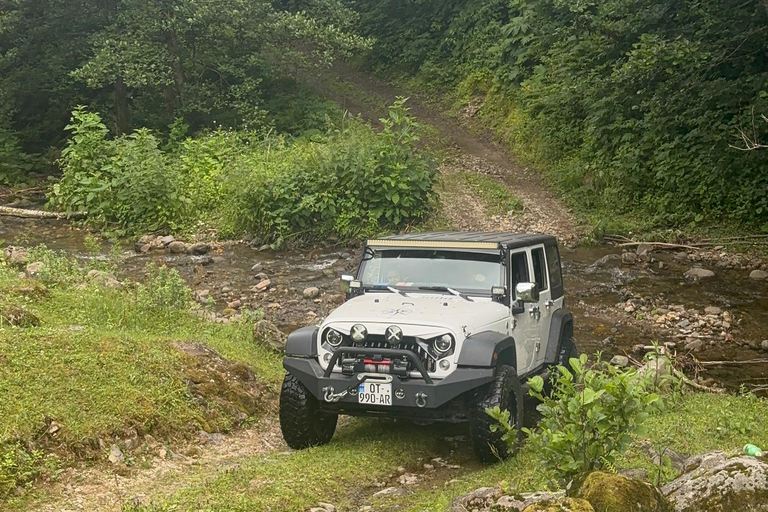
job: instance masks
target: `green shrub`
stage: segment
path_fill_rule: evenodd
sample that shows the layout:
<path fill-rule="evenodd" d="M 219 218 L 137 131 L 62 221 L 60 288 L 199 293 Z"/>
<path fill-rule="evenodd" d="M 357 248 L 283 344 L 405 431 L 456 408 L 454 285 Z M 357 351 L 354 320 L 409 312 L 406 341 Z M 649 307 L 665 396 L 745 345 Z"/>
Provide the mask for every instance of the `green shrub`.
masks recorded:
<path fill-rule="evenodd" d="M 23 153 L 16 135 L 12 130 L 9 123 L 5 120 L 1 112 L 0 115 L 0 184 L 9 185 L 22 181 L 25 176 L 33 167 L 33 158 Z"/>
<path fill-rule="evenodd" d="M 544 395 L 544 380 L 538 375 L 529 380 L 530 394 L 541 402 L 537 409 L 543 417 L 536 429 L 524 429 L 529 441 L 547 464 L 565 477 L 569 477 L 614 464 L 616 457 L 626 451 L 633 439 L 632 435 L 641 435 L 646 431 L 643 422 L 651 412 L 661 407 L 660 397 L 648 389 L 652 385 L 645 376 L 632 369 L 622 369 L 598 360 L 591 368 L 587 368 L 588 357 L 584 355 L 569 360 L 573 373 L 563 366 L 558 366 L 553 379 L 553 391 L 551 396 Z M 499 411 L 488 411 L 491 415 L 499 417 Z"/>
<path fill-rule="evenodd" d="M 379 133 L 359 120 L 347 120 L 340 126 L 331 126 L 327 132 L 293 139 L 272 136 L 265 138 L 257 132 L 220 130 L 179 141 L 184 126 L 174 124 L 174 136 L 162 151 L 157 138 L 146 130 L 139 130 L 129 137 L 107 140 L 107 130 L 97 114 L 85 112 L 81 107 L 73 113 L 72 136 L 60 160 L 64 175 L 54 187 L 50 203 L 69 211 L 86 211 L 89 221 L 130 233 L 152 231 L 163 227 L 178 231 L 199 229 L 201 223 L 218 229 L 224 235 L 234 236 L 248 233 L 274 244 L 315 239 L 334 234 L 346 239 L 401 226 L 423 218 L 430 209 L 436 166 L 417 148 L 420 127 L 409 114 L 403 98 L 392 105 Z"/>
<path fill-rule="evenodd" d="M 176 269 L 170 269 L 165 266 L 158 267 L 153 264 L 149 264 L 146 270 L 147 276 L 144 284 L 138 284 L 137 296 L 139 305 L 148 308 L 183 309 L 189 306 L 192 296 L 191 292 L 185 282 Z"/>
<path fill-rule="evenodd" d="M 170 163 L 168 156 L 159 148 L 159 140 L 147 129 L 140 129 L 129 136 L 112 140 L 107 139 L 108 131 L 98 114 L 86 112 L 82 106 L 72 113 L 72 123 L 66 127 L 72 134 L 59 162 L 63 172 L 62 180 L 54 186 L 50 204 L 61 208 L 68 212 L 87 212 L 89 220 L 106 225 L 112 225 L 124 232 L 138 232 L 155 230 L 161 227 L 180 228 L 183 222 L 189 200 L 182 192 L 178 168 Z"/>

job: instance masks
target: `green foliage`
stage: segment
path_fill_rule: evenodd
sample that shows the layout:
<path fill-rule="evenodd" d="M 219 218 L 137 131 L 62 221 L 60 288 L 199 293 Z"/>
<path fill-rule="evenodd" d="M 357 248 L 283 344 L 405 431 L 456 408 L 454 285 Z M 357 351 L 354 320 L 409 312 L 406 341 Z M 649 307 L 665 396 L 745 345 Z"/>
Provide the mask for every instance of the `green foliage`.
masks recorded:
<path fill-rule="evenodd" d="M 64 177 L 53 188 L 50 204 L 69 211 L 87 212 L 88 221 L 129 233 L 147 232 L 163 227 L 173 230 L 197 229 L 200 221 L 221 229 L 224 235 L 252 234 L 277 245 L 335 234 L 343 238 L 361 237 L 424 218 L 430 207 L 435 174 L 433 162 L 417 148 L 420 127 L 409 114 L 403 98 L 393 103 L 379 133 L 357 120 L 347 120 L 340 126 L 330 125 L 325 133 L 318 132 L 294 139 L 262 135 L 258 132 L 218 130 L 196 138 L 180 139 L 185 127 L 177 123 L 165 152 L 153 134 L 142 129 L 129 136 L 110 139 L 98 115 L 79 109 L 73 113 L 72 136 L 60 159 Z"/>
<path fill-rule="evenodd" d="M 4 498 L 19 487 L 31 485 L 37 477 L 41 474 L 44 464 L 44 454 L 40 451 L 35 450 L 30 452 L 22 447 L 20 443 L 16 442 L 0 445 L 0 500 Z"/>
<path fill-rule="evenodd" d="M 523 201 L 518 197 L 508 188 L 503 184 L 488 176 L 474 172 L 461 172 L 461 176 L 464 186 L 471 188 L 475 196 L 480 198 L 485 204 L 486 211 L 490 215 L 506 215 L 510 212 L 518 212 L 522 210 L 524 206 Z"/>
<path fill-rule="evenodd" d="M 86 112 L 82 106 L 72 113 L 72 123 L 66 127 L 73 134 L 63 151 L 60 162 L 63 172 L 62 180 L 54 186 L 49 203 L 68 212 L 87 212 L 89 219 L 105 226 L 114 224 L 122 231 L 151 231 L 163 226 L 174 228 L 181 226 L 186 206 L 190 201 L 180 188 L 178 169 L 171 165 L 166 155 L 159 148 L 159 141 L 147 129 L 140 129 L 130 135 L 111 140 L 107 138 L 108 131 L 98 114 Z"/>
<path fill-rule="evenodd" d="M 138 304 L 142 307 L 152 308 L 181 309 L 188 307 L 192 299 L 191 291 L 176 269 L 170 269 L 165 266 L 158 267 L 150 263 L 147 267 L 147 275 L 145 284 L 139 284 L 137 292 Z"/>
<path fill-rule="evenodd" d="M 553 391 L 551 396 L 544 395 L 544 380 L 538 375 L 529 380 L 530 395 L 542 402 L 537 408 L 543 417 L 536 429 L 523 429 L 548 466 L 556 469 L 562 476 L 569 477 L 595 469 L 614 464 L 617 456 L 625 452 L 633 440 L 633 436 L 647 433 L 643 423 L 652 411 L 658 410 L 661 405 L 660 397 L 649 390 L 647 378 L 633 369 L 624 370 L 598 360 L 592 368 L 587 368 L 587 355 L 582 355 L 579 359 L 571 358 L 569 363 L 574 372 L 563 366 L 557 366 L 557 372 L 553 377 Z"/>
<path fill-rule="evenodd" d="M 0 184 L 6 185 L 10 185 L 22 180 L 25 174 L 33 168 L 33 162 L 31 157 L 22 152 L 16 134 L 11 130 L 9 125 L 2 116 L 2 112 L 0 112 Z"/>
<path fill-rule="evenodd" d="M 480 115 L 520 155 L 543 168 L 576 208 L 610 220 L 621 214 L 644 218 L 646 227 L 694 227 L 702 223 L 716 224 L 725 219 L 753 230 L 768 227 L 768 151 L 739 151 L 729 145 L 745 146 L 739 135 L 742 129 L 752 141 L 768 141 L 768 125 L 758 115 L 768 111 L 768 81 L 765 27 L 768 17 L 764 2 L 706 1 L 670 7 L 647 0 L 623 0 L 575 4 L 554 0 L 493 0 L 400 2 L 364 0 L 352 3 L 361 14 L 364 34 L 377 39 L 365 62 L 372 68 L 417 76 L 422 82 L 448 90 L 455 88 L 466 101 L 471 93 L 489 94 Z"/>

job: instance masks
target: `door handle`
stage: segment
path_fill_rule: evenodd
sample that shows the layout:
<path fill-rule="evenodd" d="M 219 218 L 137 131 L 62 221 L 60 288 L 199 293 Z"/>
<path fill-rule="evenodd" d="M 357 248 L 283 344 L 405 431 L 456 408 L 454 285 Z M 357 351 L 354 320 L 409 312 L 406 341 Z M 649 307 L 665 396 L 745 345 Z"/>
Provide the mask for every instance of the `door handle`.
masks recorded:
<path fill-rule="evenodd" d="M 541 315 L 540 310 L 540 308 L 536 305 L 531 305 L 529 310 L 529 314 L 534 318 L 538 321 Z"/>
<path fill-rule="evenodd" d="M 552 299 L 545 301 L 544 306 L 548 309 L 549 309 L 555 305 L 555 304 L 554 300 L 550 300 Z"/>

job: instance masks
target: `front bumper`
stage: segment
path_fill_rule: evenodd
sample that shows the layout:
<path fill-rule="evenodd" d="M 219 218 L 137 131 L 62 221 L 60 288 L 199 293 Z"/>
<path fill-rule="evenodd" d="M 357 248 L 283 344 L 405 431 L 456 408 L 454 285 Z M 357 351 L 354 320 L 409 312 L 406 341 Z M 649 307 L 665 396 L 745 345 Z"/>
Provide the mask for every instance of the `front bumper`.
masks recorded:
<path fill-rule="evenodd" d="M 392 406 L 378 406 L 359 404 L 357 395 L 348 394 L 336 402 L 330 403 L 325 400 L 327 390 L 332 387 L 337 394 L 360 382 L 356 374 L 349 376 L 339 373 L 325 372 L 315 358 L 286 357 L 283 362 L 284 368 L 301 382 L 327 408 L 351 414 L 366 411 L 385 413 L 389 410 L 398 411 L 408 407 L 414 410 L 436 409 L 467 392 L 493 381 L 494 368 L 475 368 L 459 367 L 444 379 L 431 381 L 431 379 L 404 377 L 386 374 L 392 378 L 393 402 Z M 402 393 L 394 392 L 402 389 Z M 403 398 L 397 398 L 400 393 Z"/>

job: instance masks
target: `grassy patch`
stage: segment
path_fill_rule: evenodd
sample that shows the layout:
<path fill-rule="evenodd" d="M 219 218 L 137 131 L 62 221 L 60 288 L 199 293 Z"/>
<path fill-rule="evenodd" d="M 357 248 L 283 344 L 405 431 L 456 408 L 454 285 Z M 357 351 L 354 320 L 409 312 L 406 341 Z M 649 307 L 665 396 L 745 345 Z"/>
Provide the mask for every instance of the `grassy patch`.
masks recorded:
<path fill-rule="evenodd" d="M 512 192 L 508 187 L 496 180 L 488 176 L 474 172 L 468 171 L 460 171 L 459 176 L 464 185 L 472 190 L 472 195 L 479 198 L 485 206 L 486 213 L 489 215 L 505 215 L 511 212 L 517 212 L 522 211 L 524 205 L 523 201 Z"/>
<path fill-rule="evenodd" d="M 176 348 L 178 342 L 197 343 L 214 349 L 226 359 L 243 363 L 253 368 L 260 382 L 273 389 L 282 375 L 278 357 L 253 342 L 250 325 L 246 323 L 229 325 L 207 323 L 189 313 L 185 299 L 187 292 L 177 275 L 164 271 L 156 272 L 146 285 L 136 284 L 117 290 L 86 283 L 68 284 L 81 270 L 66 266 L 66 272 L 47 276 L 52 279 L 48 287 L 19 278 L 15 269 L 2 265 L 0 269 L 0 291 L 3 308 L 12 307 L 31 313 L 39 319 L 39 326 L 22 328 L 3 323 L 0 327 L 0 458 L 0 481 L 5 483 L 5 493 L 40 476 L 38 451 L 56 453 L 59 458 L 107 458 L 102 446 L 135 431 L 139 436 L 146 434 L 169 440 L 185 437 L 202 428 L 215 431 L 231 429 L 236 421 L 230 411 L 210 402 L 204 410 L 190 392 L 188 375 L 195 362 Z M 176 292 L 183 294 L 176 299 L 185 306 L 172 306 Z"/>

